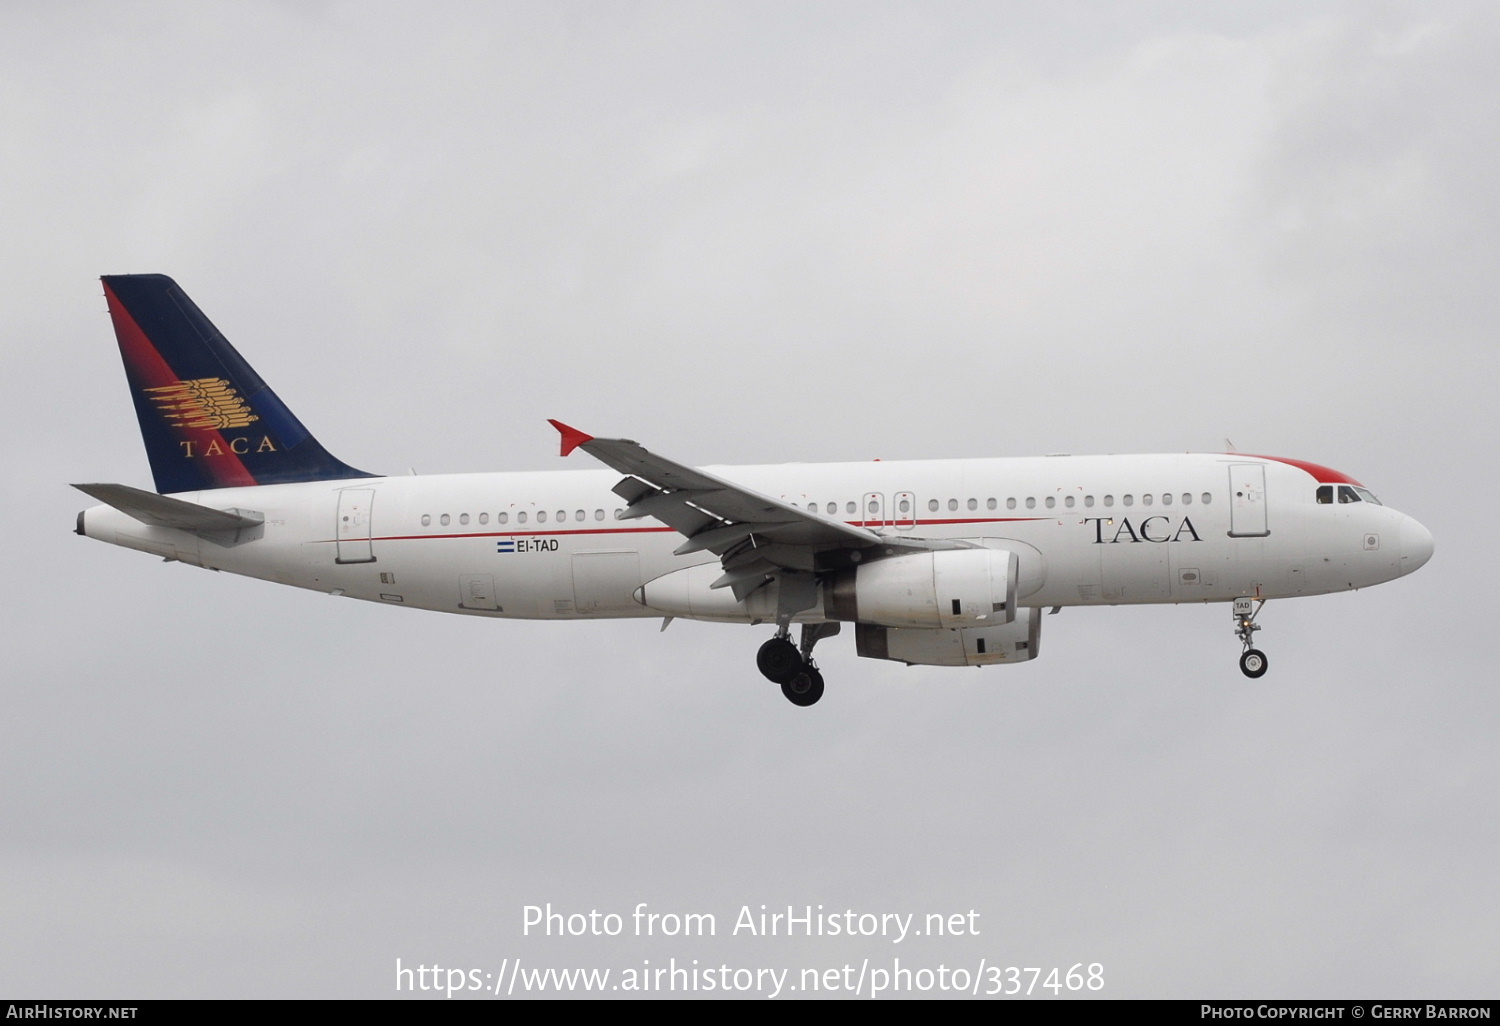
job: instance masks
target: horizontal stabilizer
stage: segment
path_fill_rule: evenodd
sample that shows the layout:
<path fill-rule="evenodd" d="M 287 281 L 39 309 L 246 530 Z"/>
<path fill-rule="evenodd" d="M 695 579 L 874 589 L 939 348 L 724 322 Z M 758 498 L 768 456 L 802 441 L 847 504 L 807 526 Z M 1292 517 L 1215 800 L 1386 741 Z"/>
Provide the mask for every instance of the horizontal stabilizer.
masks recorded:
<path fill-rule="evenodd" d="M 221 510 L 119 484 L 95 483 L 72 485 L 77 489 L 147 525 L 208 533 L 236 531 L 260 525 L 265 521 L 262 513 L 244 510 Z"/>

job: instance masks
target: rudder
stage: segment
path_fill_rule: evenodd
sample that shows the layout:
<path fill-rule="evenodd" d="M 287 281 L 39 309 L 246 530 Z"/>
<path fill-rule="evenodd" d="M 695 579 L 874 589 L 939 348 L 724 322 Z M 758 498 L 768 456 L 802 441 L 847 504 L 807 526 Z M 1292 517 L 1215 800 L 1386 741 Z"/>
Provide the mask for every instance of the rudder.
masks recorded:
<path fill-rule="evenodd" d="M 157 490 L 163 494 L 227 487 L 308 481 L 365 478 L 376 476 L 350 467 L 327 452 L 170 276 L 151 274 L 101 277 Z"/>

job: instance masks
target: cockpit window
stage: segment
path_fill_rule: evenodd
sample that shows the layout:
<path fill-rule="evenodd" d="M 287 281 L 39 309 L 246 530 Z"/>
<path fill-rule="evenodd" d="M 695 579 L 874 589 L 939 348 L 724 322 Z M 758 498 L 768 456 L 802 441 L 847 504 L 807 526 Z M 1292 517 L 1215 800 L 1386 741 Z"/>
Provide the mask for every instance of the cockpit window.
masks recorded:
<path fill-rule="evenodd" d="M 1381 505 L 1379 499 L 1368 489 L 1361 486 L 1341 485 L 1337 486 L 1337 502 L 1341 504 L 1362 502 L 1367 502 L 1377 505 Z M 1316 492 L 1316 503 L 1321 504 L 1333 504 L 1336 486 L 1329 484 L 1318 485 Z"/>

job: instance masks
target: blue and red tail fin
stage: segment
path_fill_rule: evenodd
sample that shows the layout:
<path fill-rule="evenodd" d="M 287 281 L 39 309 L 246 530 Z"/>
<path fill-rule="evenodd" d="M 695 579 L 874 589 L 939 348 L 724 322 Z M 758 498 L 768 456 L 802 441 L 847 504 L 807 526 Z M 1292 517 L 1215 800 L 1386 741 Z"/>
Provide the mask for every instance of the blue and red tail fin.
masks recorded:
<path fill-rule="evenodd" d="M 165 275 L 104 276 L 102 281 L 158 493 L 162 494 L 237 486 L 373 477 L 341 462 L 325 450 L 175 282 Z"/>

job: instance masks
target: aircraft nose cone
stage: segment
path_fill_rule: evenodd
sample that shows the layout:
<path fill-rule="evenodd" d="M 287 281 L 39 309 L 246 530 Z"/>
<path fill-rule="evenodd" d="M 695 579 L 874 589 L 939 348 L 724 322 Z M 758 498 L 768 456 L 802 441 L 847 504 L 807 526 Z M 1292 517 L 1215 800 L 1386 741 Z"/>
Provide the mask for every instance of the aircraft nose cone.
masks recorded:
<path fill-rule="evenodd" d="M 1405 575 L 1416 570 L 1428 562 L 1434 552 L 1434 541 L 1432 535 L 1423 525 L 1412 519 L 1406 519 L 1400 528 L 1400 574 Z"/>

